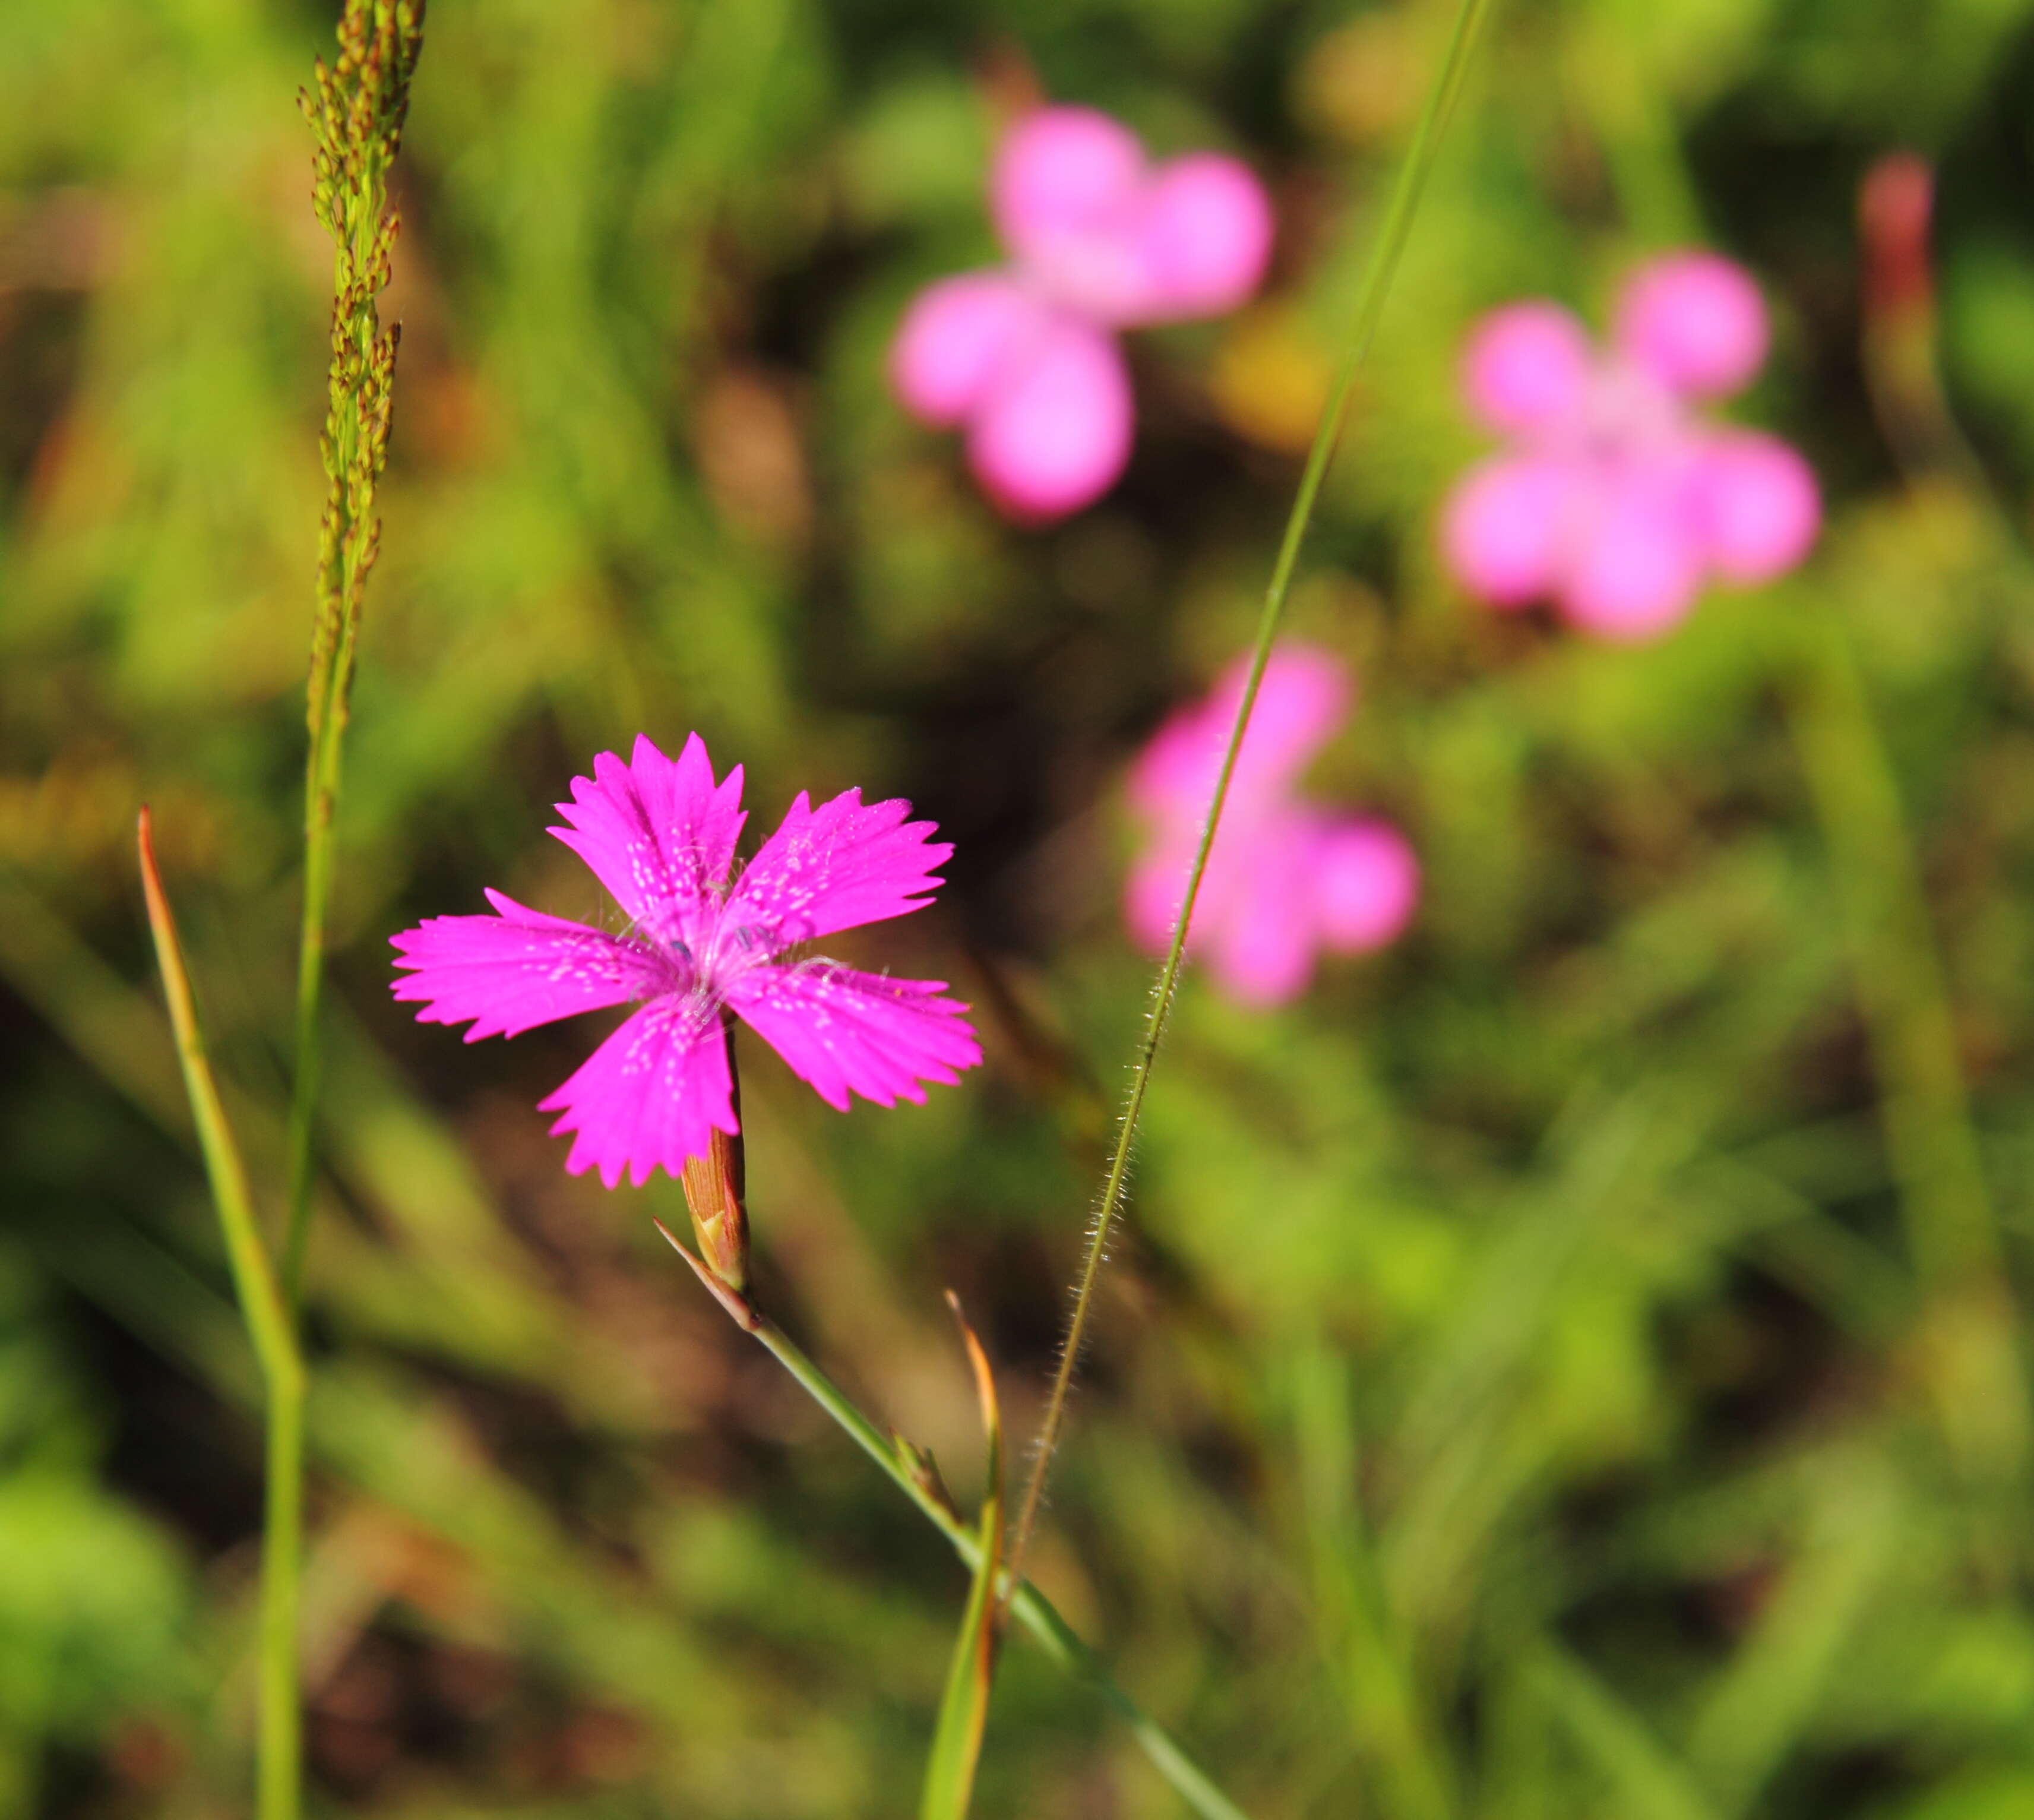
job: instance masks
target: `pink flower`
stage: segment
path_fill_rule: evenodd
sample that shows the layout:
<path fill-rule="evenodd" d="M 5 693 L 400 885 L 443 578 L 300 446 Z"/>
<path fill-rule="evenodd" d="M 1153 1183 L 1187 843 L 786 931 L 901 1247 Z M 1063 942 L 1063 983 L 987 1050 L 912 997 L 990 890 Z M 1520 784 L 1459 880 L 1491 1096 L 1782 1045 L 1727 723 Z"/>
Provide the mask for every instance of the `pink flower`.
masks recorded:
<path fill-rule="evenodd" d="M 1622 295 L 1611 349 L 1599 354 L 1571 314 L 1551 302 L 1521 302 L 1488 315 L 1472 336 L 1463 363 L 1463 387 L 1469 409 L 1511 446 L 1469 471 L 1456 486 L 1446 508 L 1441 538 L 1447 562 L 1465 588 L 1500 609 L 1551 598 L 1571 623 L 1609 638 L 1639 641 L 1661 634 L 1683 619 L 1707 581 L 1756 585 L 1790 570 L 1804 557 L 1819 528 L 1820 502 L 1814 474 L 1796 450 L 1773 436 L 1706 421 L 1692 408 L 1743 389 L 1763 362 L 1769 335 L 1765 308 L 1754 281 L 1741 268 L 1715 255 L 1691 251 L 1657 259 L 1635 273 Z"/>
<path fill-rule="evenodd" d="M 865 805 L 853 789 L 813 809 L 803 792 L 738 879 L 734 874 L 743 774 L 739 765 L 717 785 L 704 743 L 693 734 L 675 762 L 640 736 L 629 763 L 604 753 L 558 809 L 569 826 L 550 830 L 583 859 L 629 916 L 629 929 L 618 936 L 531 909 L 490 889 L 493 915 L 434 917 L 392 938 L 407 974 L 393 986 L 397 999 L 423 1003 L 418 1021 L 472 1024 L 465 1040 L 520 1032 L 584 1010 L 640 1005 L 539 1109 L 560 1112 L 554 1132 L 576 1134 L 565 1167 L 575 1175 L 594 1167 L 612 1188 L 625 1170 L 639 1186 L 659 1167 L 677 1177 L 687 1158 L 706 1155 L 713 1130 L 737 1131 L 722 1009 L 745 1020 L 829 1104 L 845 1111 L 851 1091 L 881 1105 L 924 1099 L 923 1083 L 951 1084 L 981 1056 L 963 1005 L 940 995 L 944 984 L 861 973 L 826 959 L 790 959 L 791 951 L 819 936 L 921 908 L 940 880 L 930 870 L 951 853 L 900 799 Z"/>
<path fill-rule="evenodd" d="M 1033 111 L 1004 137 L 991 179 L 992 212 L 1012 263 L 942 280 L 923 291 L 906 314 L 891 353 L 891 381 L 906 408 L 935 427 L 965 427 L 970 465 L 993 499 L 1015 518 L 1041 521 L 1075 511 L 1105 493 L 1127 464 L 1134 428 L 1128 374 L 1114 332 L 1120 328 L 1222 314 L 1244 302 L 1260 284 L 1269 257 L 1273 222 L 1262 186 L 1238 160 L 1212 153 L 1192 154 L 1153 167 L 1129 130 L 1093 109 L 1058 106 Z"/>
<path fill-rule="evenodd" d="M 1207 949 L 1214 975 L 1237 1000 L 1260 1006 L 1292 999 L 1309 983 L 1318 950 L 1349 954 L 1376 949 L 1394 939 L 1409 920 L 1419 895 L 1419 866 L 1403 836 L 1382 820 L 1337 813 L 1295 797 L 1293 788 L 1309 761 L 1348 716 L 1352 690 L 1345 668 L 1330 652 L 1305 644 L 1283 642 L 1270 654 L 1195 906 L 1191 945 Z M 1124 916 L 1133 938 L 1150 953 L 1162 955 L 1168 946 L 1249 669 L 1247 656 L 1233 664 L 1211 695 L 1169 717 L 1134 764 L 1128 782 L 1130 803 L 1150 826 L 1150 840 L 1128 878 Z"/>

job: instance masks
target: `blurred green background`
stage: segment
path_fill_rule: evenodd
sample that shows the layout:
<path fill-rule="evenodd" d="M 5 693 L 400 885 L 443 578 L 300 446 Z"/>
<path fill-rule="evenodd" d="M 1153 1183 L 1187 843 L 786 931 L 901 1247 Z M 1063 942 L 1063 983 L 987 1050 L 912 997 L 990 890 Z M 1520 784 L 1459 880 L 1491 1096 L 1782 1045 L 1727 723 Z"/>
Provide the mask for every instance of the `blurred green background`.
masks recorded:
<path fill-rule="evenodd" d="M 1295 1005 L 1245 1015 L 1190 980 L 1161 1061 L 1137 1181 L 1036 1573 L 1253 1816 L 2008 1820 L 2034 1812 L 2032 1474 L 2013 1287 L 2034 1239 L 2034 9 L 2023 0 L 1509 0 L 1484 45 L 1385 320 L 1295 604 L 1292 629 L 1349 654 L 1364 705 L 1309 787 L 1398 818 L 1420 850 L 1428 895 L 1413 935 Z M 1034 1416 L 1148 968 L 1114 908 L 1130 839 L 1118 783 L 1146 731 L 1246 639 L 1363 253 L 1451 9 L 1439 0 L 435 0 L 397 182 L 405 229 L 388 307 L 405 329 L 344 808 L 326 1143 L 313 1277 L 312 1550 L 306 1585 L 310 1741 L 317 1808 L 381 1816 L 895 1816 L 913 1800 L 963 1579 L 937 1540 L 655 1239 L 649 1215 L 682 1218 L 675 1189 L 608 1193 L 563 1169 L 535 1104 L 594 1034 L 584 1022 L 465 1049 L 387 995 L 388 933 L 487 885 L 557 913 L 599 914 L 546 811 L 597 750 L 690 731 L 748 769 L 764 829 L 799 787 L 907 795 L 959 844 L 939 907 L 839 950 L 951 980 L 981 1009 L 990 1065 L 924 1107 L 840 1115 L 745 1050 L 752 1213 L 764 1294 L 786 1326 L 972 1498 L 981 1448 L 940 1299 L 952 1284 L 981 1325 L 1020 1431 Z M 332 9 L 286 0 L 0 0 L 0 1814 L 211 1816 L 244 1811 L 259 1498 L 252 1363 L 229 1295 L 145 944 L 130 845 L 137 803 L 151 803 L 224 1073 L 259 1178 L 279 1179 L 329 258 L 293 104 Z M 1775 352 L 1742 414 L 1799 442 L 1818 466 L 1829 524 L 1786 585 L 1706 601 L 1689 626 L 1644 651 L 1492 619 L 1439 573 L 1432 527 L 1447 481 L 1480 447 L 1454 402 L 1452 363 L 1475 314 L 1522 294 L 1556 295 L 1598 319 L 1648 251 L 1698 240 L 1747 261 L 1773 304 Z M 992 255 L 981 175 L 998 119 L 1029 93 L 1117 111 L 1165 151 L 1235 149 L 1277 200 L 1282 239 L 1263 299 L 1228 322 L 1137 336 L 1138 452 L 1101 506 L 1045 532 L 1017 532 L 888 399 L 886 338 L 917 285 Z M 985 1815 L 1167 1817 L 1182 1811 L 1126 1736 L 1020 1639 L 999 1684 L 978 1811 Z M 1875 159 L 1909 147 L 1937 162 L 1942 367 L 1968 442 L 1899 436 L 1936 404 L 1924 360 L 1867 382 L 1856 188 Z"/>

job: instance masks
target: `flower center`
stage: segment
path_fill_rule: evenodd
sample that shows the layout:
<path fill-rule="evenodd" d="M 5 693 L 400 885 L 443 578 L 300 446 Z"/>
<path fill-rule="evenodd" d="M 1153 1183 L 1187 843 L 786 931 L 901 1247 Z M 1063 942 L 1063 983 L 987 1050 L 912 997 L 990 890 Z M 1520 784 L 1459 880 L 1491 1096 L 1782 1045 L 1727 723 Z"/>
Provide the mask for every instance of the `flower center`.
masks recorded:
<path fill-rule="evenodd" d="M 729 914 L 730 894 L 724 889 L 704 905 L 687 935 L 669 935 L 661 945 L 681 978 L 677 989 L 718 1000 L 746 972 L 774 959 L 782 945 L 768 927 L 752 920 L 745 904 L 734 916 Z"/>
<path fill-rule="evenodd" d="M 1622 361 L 1607 360 L 1591 380 L 1574 432 L 1580 453 L 1594 461 L 1615 465 L 1660 449 L 1680 438 L 1687 417 L 1676 400 L 1648 374 Z"/>

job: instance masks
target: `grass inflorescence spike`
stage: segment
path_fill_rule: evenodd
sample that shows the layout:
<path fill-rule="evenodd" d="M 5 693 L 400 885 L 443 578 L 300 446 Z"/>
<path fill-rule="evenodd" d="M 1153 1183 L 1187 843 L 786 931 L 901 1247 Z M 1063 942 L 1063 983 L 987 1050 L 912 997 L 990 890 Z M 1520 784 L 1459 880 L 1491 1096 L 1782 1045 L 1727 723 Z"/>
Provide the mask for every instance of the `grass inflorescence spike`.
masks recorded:
<path fill-rule="evenodd" d="M 388 175 L 400 146 L 422 38 L 423 0 L 349 0 L 338 27 L 339 52 L 330 66 L 321 59 L 299 102 L 313 135 L 312 208 L 336 247 L 327 413 L 321 442 L 328 493 L 320 528 L 306 714 L 308 739 L 305 788 L 305 859 L 282 1280 L 293 1306 L 300 1293 L 313 1171 L 315 1110 L 319 1075 L 317 1040 L 343 751 L 366 584 L 380 551 L 375 495 L 387 460 L 400 325 L 381 325 L 377 299 L 389 282 L 400 220 L 389 201 Z"/>

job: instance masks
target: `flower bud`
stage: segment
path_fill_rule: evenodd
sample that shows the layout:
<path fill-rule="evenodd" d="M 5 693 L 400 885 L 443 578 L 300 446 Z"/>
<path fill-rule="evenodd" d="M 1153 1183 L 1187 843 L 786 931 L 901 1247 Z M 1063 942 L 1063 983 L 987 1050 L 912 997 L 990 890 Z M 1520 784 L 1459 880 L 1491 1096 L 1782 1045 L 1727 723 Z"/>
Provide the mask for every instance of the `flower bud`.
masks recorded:
<path fill-rule="evenodd" d="M 737 1293 L 747 1288 L 749 1239 L 745 1193 L 745 1158 L 742 1135 L 713 1130 L 707 1156 L 689 1157 L 682 1167 L 681 1183 L 702 1258 L 715 1277 Z M 731 1025 L 723 1028 L 722 1040 L 726 1043 L 735 1122 L 740 1123 L 740 1092 Z"/>

